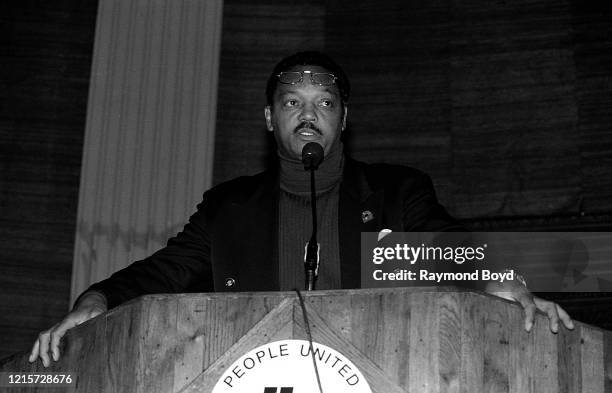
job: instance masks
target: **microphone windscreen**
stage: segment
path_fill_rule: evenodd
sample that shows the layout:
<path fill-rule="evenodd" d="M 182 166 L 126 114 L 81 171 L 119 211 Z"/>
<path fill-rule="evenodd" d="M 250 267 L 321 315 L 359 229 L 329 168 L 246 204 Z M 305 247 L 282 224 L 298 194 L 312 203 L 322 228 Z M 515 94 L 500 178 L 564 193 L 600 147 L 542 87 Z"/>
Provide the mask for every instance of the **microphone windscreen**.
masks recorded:
<path fill-rule="evenodd" d="M 324 152 L 323 147 L 319 144 L 315 142 L 310 142 L 305 144 L 302 150 L 302 162 L 304 165 L 305 170 L 315 169 L 315 171 L 323 160 L 324 156 Z"/>

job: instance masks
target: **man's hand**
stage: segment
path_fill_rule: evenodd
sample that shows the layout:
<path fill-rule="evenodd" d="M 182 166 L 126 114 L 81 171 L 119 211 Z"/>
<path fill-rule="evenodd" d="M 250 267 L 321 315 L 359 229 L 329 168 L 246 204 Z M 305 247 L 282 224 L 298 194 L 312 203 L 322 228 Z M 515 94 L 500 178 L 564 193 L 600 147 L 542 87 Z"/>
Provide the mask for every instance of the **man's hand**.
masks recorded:
<path fill-rule="evenodd" d="M 546 313 L 549 319 L 550 329 L 553 333 L 557 333 L 559 329 L 559 321 L 561 321 L 566 328 L 571 330 L 575 328 L 572 320 L 565 310 L 556 303 L 536 297 L 522 284 L 514 280 L 515 281 L 493 282 L 489 282 L 486 288 L 486 292 L 508 300 L 519 302 L 522 306 L 525 314 L 524 325 L 525 330 L 528 332 L 532 329 L 535 319 L 536 309 Z"/>
<path fill-rule="evenodd" d="M 48 367 L 50 363 L 49 352 L 51 352 L 54 361 L 58 361 L 60 356 L 59 349 L 59 344 L 60 340 L 68 330 L 106 311 L 107 309 L 106 299 L 101 293 L 92 291 L 83 294 L 71 312 L 59 323 L 47 330 L 40 333 L 34 344 L 29 358 L 29 362 L 34 362 L 39 356 L 43 363 L 44 367 Z"/>

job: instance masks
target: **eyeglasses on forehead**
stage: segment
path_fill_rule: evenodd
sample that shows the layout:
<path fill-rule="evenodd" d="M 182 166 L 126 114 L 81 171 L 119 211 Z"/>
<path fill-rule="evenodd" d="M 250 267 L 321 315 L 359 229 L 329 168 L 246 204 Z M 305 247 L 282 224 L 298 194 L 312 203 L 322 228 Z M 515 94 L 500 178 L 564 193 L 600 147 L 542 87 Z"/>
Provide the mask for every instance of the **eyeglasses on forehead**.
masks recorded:
<path fill-rule="evenodd" d="M 337 78 L 334 74 L 331 73 L 313 72 L 309 70 L 302 71 L 294 71 L 280 72 L 277 76 L 280 83 L 292 85 L 302 83 L 304 74 L 309 74 L 311 83 L 322 86 L 328 86 L 334 84 Z"/>

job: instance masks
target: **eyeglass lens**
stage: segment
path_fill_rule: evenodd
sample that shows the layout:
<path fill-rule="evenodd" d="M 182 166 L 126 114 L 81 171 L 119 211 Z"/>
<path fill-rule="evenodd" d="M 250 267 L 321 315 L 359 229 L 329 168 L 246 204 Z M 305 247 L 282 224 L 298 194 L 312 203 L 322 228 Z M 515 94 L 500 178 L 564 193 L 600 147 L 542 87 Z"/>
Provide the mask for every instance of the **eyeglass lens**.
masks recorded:
<path fill-rule="evenodd" d="M 288 72 L 281 72 L 279 75 L 279 82 L 286 84 L 293 84 L 300 83 L 305 72 L 292 71 Z M 317 84 L 323 86 L 334 84 L 335 80 L 335 76 L 330 73 L 309 73 L 312 83 Z"/>

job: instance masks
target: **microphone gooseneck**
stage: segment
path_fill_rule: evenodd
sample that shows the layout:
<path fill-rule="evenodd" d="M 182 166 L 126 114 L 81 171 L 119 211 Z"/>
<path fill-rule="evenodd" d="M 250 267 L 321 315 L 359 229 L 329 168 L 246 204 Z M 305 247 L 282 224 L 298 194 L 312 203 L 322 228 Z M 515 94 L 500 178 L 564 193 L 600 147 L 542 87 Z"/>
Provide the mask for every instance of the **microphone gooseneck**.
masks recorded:
<path fill-rule="evenodd" d="M 302 148 L 302 160 L 305 170 L 310 171 L 312 225 L 313 223 L 312 233 L 311 237 L 306 246 L 304 261 L 305 267 L 305 284 L 306 290 L 314 290 L 317 276 L 319 261 L 319 245 L 316 238 L 317 232 L 316 198 L 315 175 L 315 171 L 323 160 L 324 154 L 323 147 L 319 144 L 315 142 L 309 142 Z"/>

